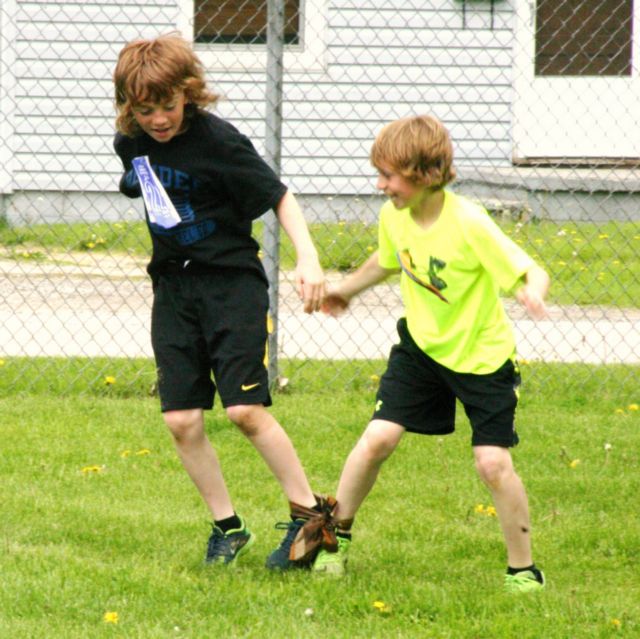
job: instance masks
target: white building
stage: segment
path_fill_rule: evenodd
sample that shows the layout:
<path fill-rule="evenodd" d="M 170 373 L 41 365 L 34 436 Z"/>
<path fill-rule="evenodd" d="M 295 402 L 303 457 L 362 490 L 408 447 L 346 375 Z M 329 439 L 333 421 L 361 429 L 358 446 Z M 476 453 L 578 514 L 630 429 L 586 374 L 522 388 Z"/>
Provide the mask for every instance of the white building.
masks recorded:
<path fill-rule="evenodd" d="M 640 46 L 636 37 L 640 13 L 630 0 L 576 1 L 531 3 L 517 0 L 286 0 L 299 19 L 288 27 L 292 41 L 284 55 L 282 173 L 286 182 L 305 199 L 311 215 L 368 214 L 375 186 L 367 155 L 374 135 L 385 122 L 411 113 L 432 111 L 450 127 L 455 146 L 460 188 L 484 198 L 523 202 L 536 214 L 580 218 L 638 215 L 640 127 Z M 216 109 L 264 148 L 266 45 L 237 41 L 244 21 L 260 26 L 262 1 L 250 2 L 258 14 L 237 16 L 238 0 L 0 0 L 0 214 L 16 225 L 49 220 L 115 219 L 140 214 L 116 191 L 121 166 L 112 149 L 114 113 L 112 75 L 119 49 L 129 40 L 178 30 L 190 39 L 207 68 L 212 87 L 227 98 Z M 206 31 L 231 42 L 204 42 Z"/>

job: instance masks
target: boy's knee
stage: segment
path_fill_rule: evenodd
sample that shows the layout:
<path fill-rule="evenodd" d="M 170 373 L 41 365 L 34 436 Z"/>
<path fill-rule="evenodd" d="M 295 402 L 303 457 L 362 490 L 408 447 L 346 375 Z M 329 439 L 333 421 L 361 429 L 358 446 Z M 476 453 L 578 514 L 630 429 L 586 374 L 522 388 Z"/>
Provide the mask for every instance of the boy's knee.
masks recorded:
<path fill-rule="evenodd" d="M 203 425 L 202 412 L 197 408 L 192 410 L 184 410 L 166 411 L 163 415 L 164 420 L 172 435 L 177 442 L 181 442 L 186 441 L 202 434 L 203 430 Z"/>
<path fill-rule="evenodd" d="M 380 424 L 371 423 L 364 433 L 360 441 L 360 446 L 364 449 L 365 453 L 370 459 L 378 461 L 385 461 L 395 449 L 399 440 L 396 433 Z"/>
<path fill-rule="evenodd" d="M 476 468 L 479 475 L 483 482 L 492 488 L 500 486 L 505 479 L 511 476 L 513 472 L 513 467 L 510 455 L 507 449 L 498 448 L 496 447 L 494 451 L 490 449 L 481 453 L 476 452 L 475 461 Z"/>
<path fill-rule="evenodd" d="M 263 422 L 261 418 L 265 410 L 262 405 L 235 405 L 226 408 L 226 413 L 228 417 L 245 435 L 250 436 L 257 434 Z"/>

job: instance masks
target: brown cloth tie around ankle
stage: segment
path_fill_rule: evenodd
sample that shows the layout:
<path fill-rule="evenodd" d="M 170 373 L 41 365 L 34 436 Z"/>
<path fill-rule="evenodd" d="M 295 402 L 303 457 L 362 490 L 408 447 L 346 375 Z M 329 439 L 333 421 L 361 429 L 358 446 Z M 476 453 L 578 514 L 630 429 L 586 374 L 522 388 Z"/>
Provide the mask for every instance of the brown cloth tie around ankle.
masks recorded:
<path fill-rule="evenodd" d="M 291 515 L 294 519 L 305 519 L 305 522 L 298 532 L 290 549 L 289 559 L 302 566 L 312 564 L 320 550 L 324 549 L 330 552 L 337 552 L 338 546 L 335 531 L 335 523 L 333 515 L 337 502 L 333 497 L 316 495 L 317 503 L 320 509 L 308 508 L 290 501 Z"/>

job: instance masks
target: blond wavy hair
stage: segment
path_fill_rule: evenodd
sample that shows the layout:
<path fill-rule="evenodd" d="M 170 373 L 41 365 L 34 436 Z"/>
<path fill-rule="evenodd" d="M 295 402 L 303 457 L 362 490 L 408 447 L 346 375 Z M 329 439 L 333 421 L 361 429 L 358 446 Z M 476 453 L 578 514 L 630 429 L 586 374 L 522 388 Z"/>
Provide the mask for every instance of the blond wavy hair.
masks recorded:
<path fill-rule="evenodd" d="M 135 119 L 133 110 L 136 106 L 147 103 L 158 104 L 172 100 L 178 90 L 184 92 L 187 104 L 185 108 L 185 118 L 188 122 L 199 109 L 217 103 L 219 96 L 207 90 L 203 65 L 192 49 L 189 43 L 178 34 L 172 33 L 147 40 L 135 40 L 124 46 L 119 55 L 113 78 L 115 87 L 116 127 L 121 133 L 131 137 L 138 135 L 141 130 Z"/>
<path fill-rule="evenodd" d="M 435 117 L 428 115 L 418 115 L 400 119 L 386 125 L 377 136 L 371 149 L 370 158 L 371 164 L 379 170 L 390 167 L 412 183 L 423 185 L 434 190 L 442 188 L 455 179 L 456 173 L 453 164 L 453 148 L 449 134 L 445 126 Z"/>

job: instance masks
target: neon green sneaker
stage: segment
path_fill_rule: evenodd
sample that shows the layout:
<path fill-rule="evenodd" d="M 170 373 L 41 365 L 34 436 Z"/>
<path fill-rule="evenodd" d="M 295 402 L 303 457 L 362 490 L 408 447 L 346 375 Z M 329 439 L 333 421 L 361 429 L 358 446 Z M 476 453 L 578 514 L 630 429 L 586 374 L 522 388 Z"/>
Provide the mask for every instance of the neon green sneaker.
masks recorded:
<path fill-rule="evenodd" d="M 545 581 L 544 574 L 540 572 L 543 581 L 539 581 L 531 570 L 524 570 L 513 575 L 507 574 L 505 577 L 504 587 L 507 592 L 518 593 L 528 593 L 542 590 L 545 586 Z"/>
<path fill-rule="evenodd" d="M 340 577 L 344 575 L 346 571 L 346 567 L 348 559 L 348 550 L 351 543 L 350 539 L 338 536 L 337 538 L 338 544 L 338 550 L 335 552 L 329 552 L 323 549 L 319 552 L 313 565 L 312 572 Z"/>

